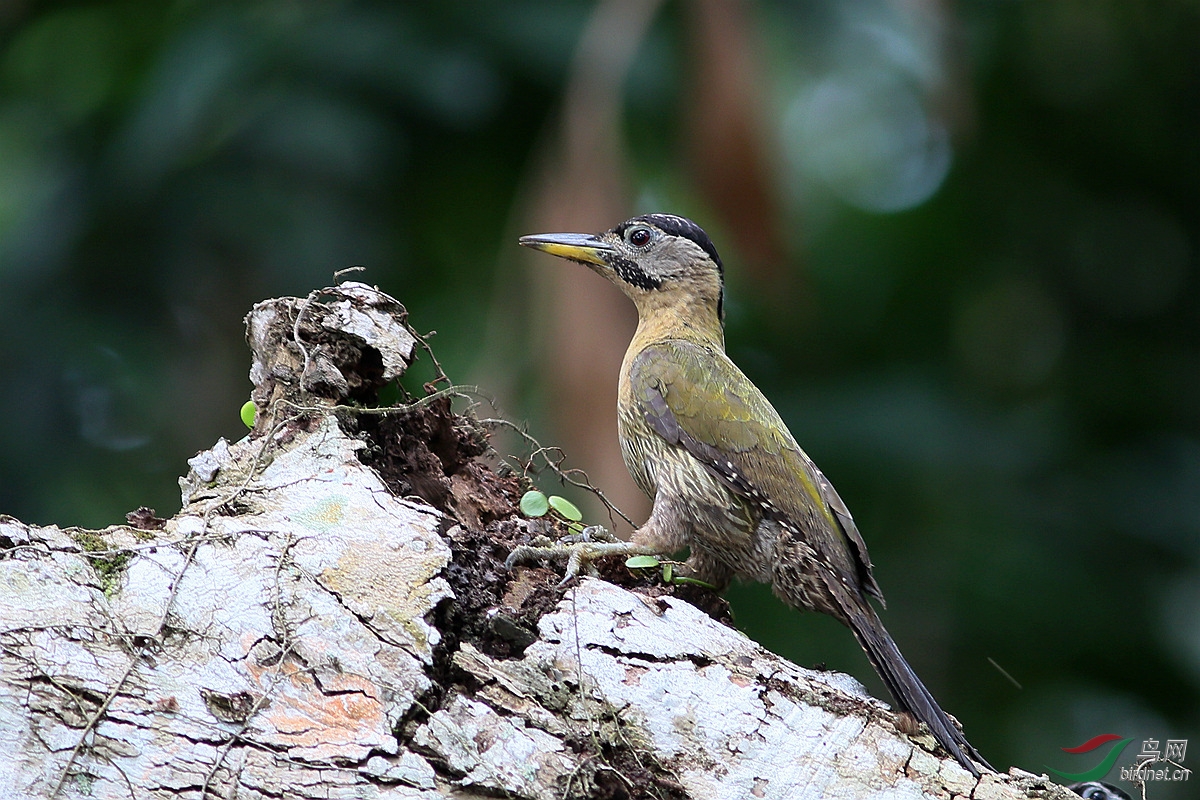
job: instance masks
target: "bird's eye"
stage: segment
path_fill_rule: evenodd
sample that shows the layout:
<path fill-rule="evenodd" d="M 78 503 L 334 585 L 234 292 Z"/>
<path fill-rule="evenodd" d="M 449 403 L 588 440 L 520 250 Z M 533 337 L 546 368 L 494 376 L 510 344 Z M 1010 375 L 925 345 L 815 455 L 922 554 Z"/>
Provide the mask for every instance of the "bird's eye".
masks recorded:
<path fill-rule="evenodd" d="M 644 228 L 638 228 L 631 232 L 629 236 L 630 243 L 638 247 L 646 246 L 652 238 L 649 230 Z"/>

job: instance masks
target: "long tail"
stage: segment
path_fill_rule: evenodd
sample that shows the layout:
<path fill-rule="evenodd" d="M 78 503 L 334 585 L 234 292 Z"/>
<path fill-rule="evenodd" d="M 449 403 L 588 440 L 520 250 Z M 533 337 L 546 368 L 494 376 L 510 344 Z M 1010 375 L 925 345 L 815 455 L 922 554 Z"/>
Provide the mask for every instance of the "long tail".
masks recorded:
<path fill-rule="evenodd" d="M 960 764 L 978 778 L 980 772 L 974 761 L 991 771 L 995 771 L 951 721 L 907 662 L 872 607 L 865 601 L 845 610 L 849 625 L 872 664 L 899 706 L 927 725 L 935 738 Z"/>

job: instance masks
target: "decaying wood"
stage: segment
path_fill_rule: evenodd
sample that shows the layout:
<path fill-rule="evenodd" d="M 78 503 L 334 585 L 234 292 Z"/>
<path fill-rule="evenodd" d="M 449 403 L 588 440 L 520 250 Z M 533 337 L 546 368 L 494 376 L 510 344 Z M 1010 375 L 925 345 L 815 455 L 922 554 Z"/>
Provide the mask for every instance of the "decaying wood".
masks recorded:
<path fill-rule="evenodd" d="M 848 676 L 805 670 L 767 651 L 671 589 L 624 574 L 622 586 L 592 577 L 561 591 L 549 569 L 503 570 L 503 558 L 515 543 L 555 531 L 551 523 L 521 519 L 515 508 L 521 481 L 494 473 L 477 460 L 486 445 L 477 423 L 450 413 L 447 389 L 399 409 L 355 410 L 410 363 L 417 345 L 400 304 L 368 286 L 351 284 L 257 305 L 247 319 L 259 420 L 252 434 L 234 444 L 223 441 L 189 461 L 181 512 L 165 522 L 142 510 L 125 525 L 94 531 L 33 526 L 0 518 L 0 797 L 183 798 L 558 798 L 571 797 L 730 798 L 1073 797 L 1044 779 L 1017 771 L 976 780 L 938 752 L 930 736 L 901 734 L 891 713 Z M 690 598 L 719 611 L 720 602 L 691 586 Z"/>

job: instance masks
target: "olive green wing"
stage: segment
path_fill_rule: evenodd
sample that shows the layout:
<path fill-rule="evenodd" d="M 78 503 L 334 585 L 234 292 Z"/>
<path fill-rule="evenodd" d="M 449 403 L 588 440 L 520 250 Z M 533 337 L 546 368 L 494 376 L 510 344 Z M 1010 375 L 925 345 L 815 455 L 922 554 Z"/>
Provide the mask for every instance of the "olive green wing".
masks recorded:
<path fill-rule="evenodd" d="M 823 474 L 799 447 L 771 403 L 722 351 L 685 341 L 668 339 L 645 348 L 632 362 L 629 377 L 634 400 L 648 425 L 669 443 L 683 447 L 731 491 L 754 506 L 763 517 L 785 521 L 808 537 L 834 567 L 855 578 L 863 590 L 883 600 L 873 576 L 867 548 L 846 506 Z M 831 536 L 822 538 L 813 527 L 824 528 Z M 825 539 L 843 546 L 820 547 Z"/>

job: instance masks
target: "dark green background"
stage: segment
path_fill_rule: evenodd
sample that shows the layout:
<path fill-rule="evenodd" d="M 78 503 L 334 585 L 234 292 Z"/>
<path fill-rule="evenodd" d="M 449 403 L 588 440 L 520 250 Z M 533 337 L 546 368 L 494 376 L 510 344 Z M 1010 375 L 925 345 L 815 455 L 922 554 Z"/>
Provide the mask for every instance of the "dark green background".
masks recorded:
<path fill-rule="evenodd" d="M 884 210 L 862 198 L 872 165 L 814 159 L 837 119 L 797 116 L 810 89 L 881 75 L 900 89 L 867 96 L 901 115 L 904 97 L 930 98 L 925 31 L 903 2 L 776 2 L 755 6 L 769 138 L 780 151 L 777 177 L 794 291 L 746 286 L 735 247 L 717 236 L 730 276 L 729 352 L 769 395 L 856 514 L 891 606 L 884 619 L 922 676 L 996 766 L 1083 771 L 1100 760 L 1059 751 L 1103 732 L 1136 738 L 1200 738 L 1200 288 L 1197 269 L 1200 184 L 1200 12 L 1194 2 L 973 2 L 942 9 L 954 55 L 939 66 L 959 93 L 947 174 L 927 200 Z M 497 365 L 481 363 L 496 314 L 536 314 L 535 301 L 507 308 L 499 299 L 530 294 L 511 253 L 537 154 L 554 127 L 574 46 L 592 8 L 589 3 L 127 2 L 4 4 L 0 21 L 0 510 L 31 522 L 106 526 L 143 503 L 172 514 L 185 459 L 222 436 L 242 436 L 237 411 L 250 389 L 240 320 L 255 300 L 326 286 L 334 269 L 367 264 L 366 278 L 406 302 L 454 379 L 467 383 Z M 690 187 L 686 161 L 678 156 L 690 62 L 683 51 L 691 5 L 676 1 L 660 12 L 627 81 L 626 148 L 640 210 L 683 210 L 718 235 L 722 225 Z M 881 692 L 849 633 L 827 619 L 786 612 L 758 586 L 731 591 L 739 625 L 797 662 L 847 669 Z M 552 440 L 540 417 L 537 339 L 502 350 L 516 390 L 505 411 Z M 1182 787 L 1153 786 L 1149 797 L 1187 796 Z"/>

